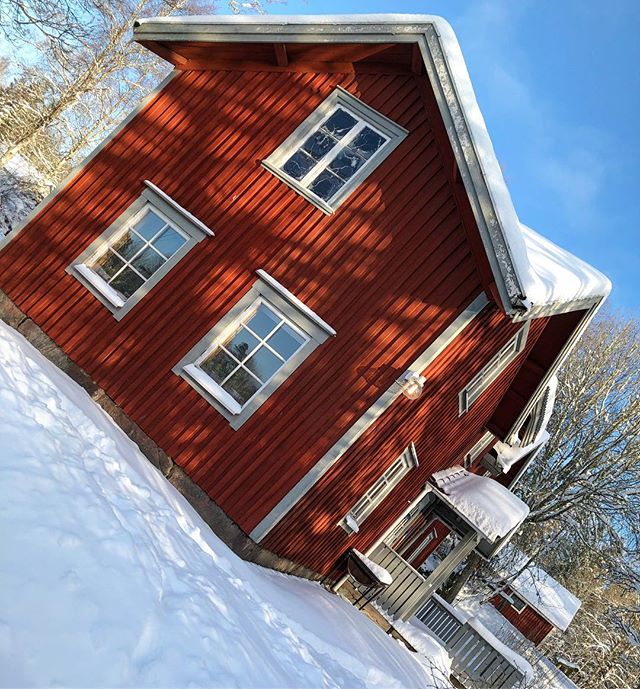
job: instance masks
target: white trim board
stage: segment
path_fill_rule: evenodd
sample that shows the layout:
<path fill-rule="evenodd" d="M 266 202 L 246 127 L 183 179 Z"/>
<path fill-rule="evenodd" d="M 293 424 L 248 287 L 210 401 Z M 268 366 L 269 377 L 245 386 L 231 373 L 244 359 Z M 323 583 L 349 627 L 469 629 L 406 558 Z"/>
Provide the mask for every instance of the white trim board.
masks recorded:
<path fill-rule="evenodd" d="M 279 502 L 260 522 L 250 533 L 250 537 L 257 542 L 261 541 L 276 525 L 313 487 L 342 456 L 348 449 L 391 405 L 401 393 L 401 386 L 394 382 L 358 420 L 352 425 L 334 445 Z M 465 309 L 409 367 L 410 370 L 423 371 L 473 320 L 487 305 L 489 301 L 485 293 L 480 293 Z"/>

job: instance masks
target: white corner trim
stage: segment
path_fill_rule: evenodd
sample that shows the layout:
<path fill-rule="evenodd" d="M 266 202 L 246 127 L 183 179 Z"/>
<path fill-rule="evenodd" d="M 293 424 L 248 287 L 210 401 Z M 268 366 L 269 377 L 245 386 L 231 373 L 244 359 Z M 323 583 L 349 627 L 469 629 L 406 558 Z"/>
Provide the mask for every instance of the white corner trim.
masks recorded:
<path fill-rule="evenodd" d="M 89 267 L 82 263 L 73 265 L 74 269 L 88 282 L 106 299 L 117 308 L 120 308 L 124 306 L 125 302 L 122 298 L 114 289 Z"/>
<path fill-rule="evenodd" d="M 185 209 L 167 194 L 150 181 L 144 179 L 144 183 L 179 213 L 189 220 L 193 224 L 198 227 L 201 231 L 210 236 L 215 236 L 214 232 L 207 226 Z"/>
<path fill-rule="evenodd" d="M 258 269 L 256 272 L 258 276 L 285 299 L 289 302 L 306 317 L 317 325 L 331 336 L 336 336 L 336 331 L 319 316 L 276 280 L 262 269 Z"/>
<path fill-rule="evenodd" d="M 392 404 L 401 393 L 401 388 L 395 380 L 391 385 L 364 413 L 325 454 L 298 482 L 262 520 L 250 533 L 250 538 L 257 542 L 263 539 L 276 525 L 343 455 L 348 449 Z M 472 321 L 486 306 L 489 302 L 485 293 L 481 292 L 435 340 L 427 348 L 416 360 L 409 365 L 409 369 L 423 372 L 426 368 Z"/>
<path fill-rule="evenodd" d="M 240 405 L 234 398 L 218 385 L 205 373 L 198 367 L 194 364 L 188 364 L 183 367 L 183 371 L 196 383 L 210 394 L 232 414 L 237 415 L 241 413 L 242 409 Z"/>

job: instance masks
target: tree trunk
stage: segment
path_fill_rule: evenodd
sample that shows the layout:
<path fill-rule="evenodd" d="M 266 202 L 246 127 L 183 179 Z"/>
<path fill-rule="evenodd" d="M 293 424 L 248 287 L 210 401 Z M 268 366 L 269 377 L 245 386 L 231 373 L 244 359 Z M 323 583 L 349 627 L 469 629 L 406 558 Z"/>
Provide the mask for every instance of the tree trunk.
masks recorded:
<path fill-rule="evenodd" d="M 450 585 L 448 585 L 443 594 L 443 598 L 449 603 L 452 604 L 464 586 L 469 580 L 472 575 L 480 566 L 482 561 L 480 555 L 475 551 L 470 554 L 464 567 L 460 573 L 452 576 Z"/>

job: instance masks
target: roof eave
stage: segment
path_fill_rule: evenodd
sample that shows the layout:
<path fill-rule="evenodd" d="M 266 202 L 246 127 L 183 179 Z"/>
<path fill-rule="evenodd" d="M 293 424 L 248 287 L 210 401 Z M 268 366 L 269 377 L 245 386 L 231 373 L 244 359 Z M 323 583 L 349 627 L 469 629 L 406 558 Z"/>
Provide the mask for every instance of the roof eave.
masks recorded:
<path fill-rule="evenodd" d="M 429 15 L 346 15 L 322 17 L 257 17 L 253 16 L 201 18 L 195 17 L 178 17 L 136 20 L 133 37 L 137 41 L 177 41 L 196 40 L 206 42 L 347 42 L 356 39 L 360 42 L 418 42 L 427 73 L 430 79 L 493 274 L 502 308 L 511 317 L 521 317 L 527 312 L 527 300 L 511 244 L 518 235 L 517 230 L 505 231 L 505 224 L 520 225 L 477 103 L 455 34 L 449 24 L 442 18 Z"/>

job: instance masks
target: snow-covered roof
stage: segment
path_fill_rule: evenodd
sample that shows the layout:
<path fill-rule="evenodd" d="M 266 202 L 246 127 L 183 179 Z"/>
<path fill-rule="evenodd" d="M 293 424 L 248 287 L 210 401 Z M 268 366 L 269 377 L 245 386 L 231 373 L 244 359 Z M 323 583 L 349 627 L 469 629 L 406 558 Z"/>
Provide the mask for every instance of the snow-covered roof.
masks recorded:
<path fill-rule="evenodd" d="M 351 15 L 333 15 L 265 16 L 261 15 L 205 16 L 174 16 L 137 19 L 133 36 L 140 41 L 176 41 L 195 40 L 208 42 L 297 40 L 302 34 L 306 41 L 320 40 L 330 41 L 332 36 L 352 36 L 366 42 L 406 42 L 408 36 L 414 35 L 419 46 L 440 107 L 504 306 L 508 313 L 527 317 L 588 307 L 605 298 L 610 292 L 611 283 L 603 274 L 522 224 L 517 215 L 476 98 L 458 41 L 450 25 L 440 17 L 423 14 L 355 14 Z"/>
<path fill-rule="evenodd" d="M 529 512 L 529 508 L 524 502 L 495 480 L 470 473 L 460 466 L 456 466 L 432 474 L 435 484 L 445 502 L 470 524 L 474 529 L 491 542 L 509 533 L 525 519 Z"/>
<path fill-rule="evenodd" d="M 540 567 L 532 563 L 527 564 L 529 557 L 522 552 L 511 550 L 509 554 L 509 558 L 511 573 L 527 567 L 512 580 L 508 572 L 502 568 L 501 575 L 507 578 L 509 587 L 514 591 L 554 626 L 563 631 L 567 629 L 581 605 L 581 601 L 550 575 Z"/>

